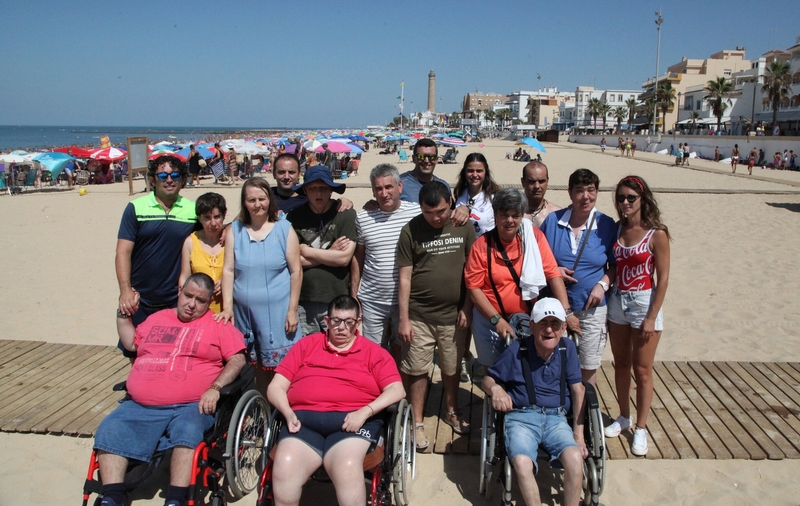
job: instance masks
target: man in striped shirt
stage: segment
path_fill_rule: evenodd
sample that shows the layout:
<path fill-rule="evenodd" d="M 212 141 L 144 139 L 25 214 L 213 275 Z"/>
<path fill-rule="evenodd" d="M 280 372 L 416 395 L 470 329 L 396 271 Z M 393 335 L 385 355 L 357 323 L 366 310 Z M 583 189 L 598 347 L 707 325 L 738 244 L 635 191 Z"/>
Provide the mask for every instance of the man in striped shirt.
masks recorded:
<path fill-rule="evenodd" d="M 396 340 L 399 320 L 398 307 L 398 271 L 396 263 L 396 251 L 401 228 L 421 212 L 418 203 L 400 201 L 403 186 L 398 169 L 392 164 L 380 164 L 371 171 L 370 178 L 373 194 L 379 207 L 375 210 L 362 210 L 357 214 L 356 225 L 358 238 L 355 254 L 356 261 L 351 272 L 351 294 L 358 299 L 362 307 L 362 333 L 366 338 L 399 352 L 399 344 Z"/>

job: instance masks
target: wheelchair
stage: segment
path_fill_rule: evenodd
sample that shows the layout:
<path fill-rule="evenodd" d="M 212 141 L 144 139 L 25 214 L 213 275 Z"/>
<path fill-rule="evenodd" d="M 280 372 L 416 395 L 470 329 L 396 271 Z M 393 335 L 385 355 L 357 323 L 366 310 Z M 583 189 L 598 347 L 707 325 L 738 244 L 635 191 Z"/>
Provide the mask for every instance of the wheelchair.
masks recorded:
<path fill-rule="evenodd" d="M 264 447 L 268 431 L 271 408 L 262 394 L 255 389 L 253 368 L 247 363 L 238 378 L 221 389 L 214 425 L 206 434 L 203 441 L 195 449 L 192 466 L 192 476 L 189 488 L 187 505 L 193 506 L 202 490 L 202 498 L 210 491 L 210 505 L 215 506 L 224 506 L 228 498 L 239 499 L 253 491 L 258 484 L 265 458 Z M 144 483 L 163 462 L 169 462 L 171 451 L 156 451 L 149 463 L 130 461 L 125 475 L 125 487 L 129 493 Z M 93 505 L 98 506 L 102 499 L 102 486 L 96 453 L 93 449 L 83 491 L 83 506 L 87 506 L 91 493 L 98 494 Z M 125 391 L 125 381 L 112 387 L 116 391 Z"/>
<path fill-rule="evenodd" d="M 408 484 L 416 476 L 416 442 L 412 410 L 406 399 L 401 400 L 383 411 L 384 419 L 383 434 L 370 447 L 364 461 L 365 481 L 369 483 L 370 488 L 367 497 L 367 503 L 371 506 L 389 506 L 393 504 L 392 498 L 396 506 L 408 506 Z M 267 435 L 265 451 L 266 461 L 260 482 L 256 506 L 274 506 L 272 472 L 279 433 L 284 422 L 278 410 L 273 410 Z M 311 478 L 321 481 L 329 481 L 326 476 L 320 477 L 316 474 Z"/>
<path fill-rule="evenodd" d="M 504 490 L 501 505 L 511 506 L 512 466 L 506 454 L 504 435 L 504 413 L 495 411 L 491 403 L 491 396 L 486 395 L 483 403 L 481 445 L 480 450 L 480 474 L 479 491 L 487 500 L 491 499 L 493 485 L 495 481 L 501 481 Z M 582 382 L 585 388 L 586 416 L 584 423 L 584 437 L 589 455 L 584 461 L 583 496 L 582 504 L 595 506 L 600 504 L 599 499 L 604 487 L 606 466 L 606 451 L 601 412 L 595 388 L 587 382 Z M 538 460 L 549 460 L 549 455 L 540 447 Z M 568 422 L 572 425 L 572 414 L 571 409 L 568 415 Z"/>

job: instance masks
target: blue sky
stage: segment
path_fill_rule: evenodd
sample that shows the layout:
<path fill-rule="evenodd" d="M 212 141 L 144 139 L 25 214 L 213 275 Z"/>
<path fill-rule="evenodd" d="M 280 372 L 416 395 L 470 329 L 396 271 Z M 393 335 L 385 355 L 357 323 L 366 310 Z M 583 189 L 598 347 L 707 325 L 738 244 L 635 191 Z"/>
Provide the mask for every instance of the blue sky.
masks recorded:
<path fill-rule="evenodd" d="M 54 125 L 252 127 L 357 127 L 388 122 L 396 114 L 401 81 L 405 81 L 406 114 L 426 108 L 428 71 L 435 70 L 437 111 L 459 111 L 463 95 L 472 91 L 505 93 L 538 88 L 537 73 L 541 74 L 541 86 L 556 86 L 563 91 L 574 91 L 577 85 L 592 85 L 602 89 L 640 89 L 642 81 L 655 75 L 656 46 L 655 3 L 638 1 L 575 2 L 493 1 L 293 1 L 289 2 L 255 1 L 44 1 L 4 2 L 0 15 L 0 125 Z M 704 58 L 719 50 L 743 45 L 752 59 L 771 48 L 790 48 L 799 32 L 796 1 L 672 1 L 663 4 L 660 72 L 683 57 Z"/>

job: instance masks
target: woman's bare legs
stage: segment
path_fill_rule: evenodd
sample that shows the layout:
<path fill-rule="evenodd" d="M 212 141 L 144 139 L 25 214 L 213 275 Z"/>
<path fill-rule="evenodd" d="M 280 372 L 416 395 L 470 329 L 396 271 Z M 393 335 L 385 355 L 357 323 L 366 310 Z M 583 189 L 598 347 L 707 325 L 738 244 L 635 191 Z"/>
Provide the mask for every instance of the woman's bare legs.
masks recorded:
<path fill-rule="evenodd" d="M 637 408 L 636 427 L 641 428 L 645 428 L 652 401 L 654 389 L 653 384 L 653 367 L 655 354 L 661 335 L 661 331 L 656 331 L 651 339 L 643 339 L 641 336 L 641 329 L 631 329 L 631 339 L 633 346 L 632 353 L 633 373 L 637 388 L 636 397 Z"/>

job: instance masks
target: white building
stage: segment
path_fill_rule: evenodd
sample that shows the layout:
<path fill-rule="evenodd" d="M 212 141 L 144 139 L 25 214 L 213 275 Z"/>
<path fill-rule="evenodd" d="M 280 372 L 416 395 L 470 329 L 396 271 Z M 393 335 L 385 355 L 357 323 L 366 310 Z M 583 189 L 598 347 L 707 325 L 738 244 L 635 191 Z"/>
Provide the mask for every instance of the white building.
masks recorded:
<path fill-rule="evenodd" d="M 572 114 L 572 124 L 579 129 L 603 129 L 603 118 L 599 115 L 595 121 L 588 112 L 589 105 L 592 99 L 597 99 L 602 103 L 608 105 L 610 108 L 605 122 L 606 128 L 615 128 L 617 122 L 612 111 L 617 107 L 623 107 L 627 109 L 626 103 L 630 98 L 637 99 L 640 92 L 636 90 L 600 90 L 596 89 L 592 86 L 578 86 L 575 93 L 575 107 L 574 111 L 564 111 L 565 114 Z M 627 122 L 622 124 L 627 128 L 627 123 L 631 120 L 628 118 Z"/>

